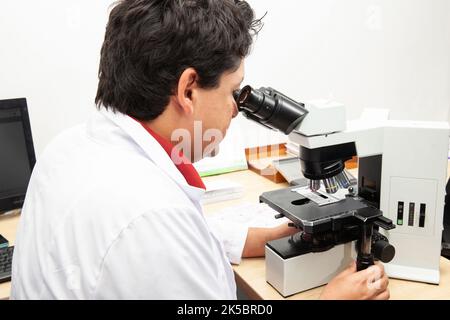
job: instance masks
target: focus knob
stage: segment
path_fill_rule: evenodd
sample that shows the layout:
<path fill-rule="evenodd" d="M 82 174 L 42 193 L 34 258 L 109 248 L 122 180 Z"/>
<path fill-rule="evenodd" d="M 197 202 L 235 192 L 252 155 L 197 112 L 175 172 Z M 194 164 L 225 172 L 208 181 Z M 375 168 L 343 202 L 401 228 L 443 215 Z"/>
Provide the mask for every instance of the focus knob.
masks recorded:
<path fill-rule="evenodd" d="M 389 242 L 382 240 L 380 240 L 375 242 L 372 249 L 375 257 L 380 260 L 384 263 L 386 263 L 391 262 L 395 255 L 395 248 Z"/>

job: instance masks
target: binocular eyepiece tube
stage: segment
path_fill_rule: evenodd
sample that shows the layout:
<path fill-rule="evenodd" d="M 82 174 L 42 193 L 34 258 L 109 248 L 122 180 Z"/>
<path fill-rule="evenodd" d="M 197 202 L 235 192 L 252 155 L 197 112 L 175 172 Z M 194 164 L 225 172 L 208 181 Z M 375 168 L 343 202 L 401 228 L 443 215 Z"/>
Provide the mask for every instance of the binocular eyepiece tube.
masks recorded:
<path fill-rule="evenodd" d="M 242 90 L 234 92 L 234 96 L 239 110 L 248 118 L 271 129 L 283 132 L 285 134 L 290 134 L 302 121 L 308 112 L 303 103 L 299 103 L 293 100 L 281 93 L 271 88 L 266 88 L 254 89 L 250 86 L 245 86 Z"/>

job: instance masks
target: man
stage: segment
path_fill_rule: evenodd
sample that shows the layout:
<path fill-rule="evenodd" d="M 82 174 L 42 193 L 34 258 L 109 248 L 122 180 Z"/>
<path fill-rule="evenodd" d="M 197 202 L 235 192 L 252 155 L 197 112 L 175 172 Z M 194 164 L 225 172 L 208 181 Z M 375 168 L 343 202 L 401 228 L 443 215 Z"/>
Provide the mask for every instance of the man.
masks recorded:
<path fill-rule="evenodd" d="M 213 234 L 201 211 L 200 198 L 204 192 L 204 185 L 190 162 L 198 160 L 212 150 L 208 141 L 220 142 L 237 110 L 232 93 L 240 87 L 244 74 L 244 61 L 252 42 L 252 35 L 259 27 L 247 2 L 230 0 L 121 0 L 111 12 L 101 55 L 97 101 L 99 109 L 86 124 L 66 131 L 53 141 L 39 160 L 33 173 L 21 219 L 13 264 L 12 298 L 22 299 L 236 299 L 236 287 L 230 262 L 238 262 L 241 256 L 247 257 L 263 255 L 265 241 L 286 236 L 296 231 L 285 225 L 272 229 L 248 229 L 238 226 L 220 235 L 221 241 Z M 329 284 L 323 293 L 323 298 L 388 298 L 387 279 L 379 265 L 357 274 L 353 265 Z M 203 133 L 213 133 L 209 139 L 196 139 L 194 129 L 199 123 Z M 173 145 L 189 142 L 183 151 Z M 376 273 L 382 276 L 371 280 Z M 190 141 L 179 141 L 180 136 Z"/>

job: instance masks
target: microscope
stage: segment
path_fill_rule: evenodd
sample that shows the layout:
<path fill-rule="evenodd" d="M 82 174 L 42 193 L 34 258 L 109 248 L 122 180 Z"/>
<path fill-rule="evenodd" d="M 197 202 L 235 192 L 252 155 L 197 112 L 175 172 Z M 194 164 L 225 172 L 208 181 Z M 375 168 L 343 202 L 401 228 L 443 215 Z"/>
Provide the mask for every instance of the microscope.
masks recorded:
<path fill-rule="evenodd" d="M 309 185 L 301 187 L 297 186 L 264 193 L 260 196 L 260 201 L 268 205 L 279 213 L 277 217 L 287 217 L 300 231 L 293 236 L 268 242 L 266 246 L 266 280 L 285 297 L 326 284 L 356 259 L 357 269 L 362 270 L 372 265 L 377 259 L 384 263 L 388 277 L 438 284 L 440 275 L 439 270 L 449 139 L 449 125 L 445 122 L 394 121 L 389 119 L 383 110 L 354 121 L 346 121 L 345 105 L 325 100 L 300 103 L 271 88 L 254 89 L 248 85 L 234 94 L 239 110 L 245 117 L 266 127 L 289 135 L 289 139 L 300 146 L 299 159 L 304 177 L 310 180 Z M 345 171 L 345 162 L 358 156 L 358 181 L 356 186 L 351 186 Z"/>

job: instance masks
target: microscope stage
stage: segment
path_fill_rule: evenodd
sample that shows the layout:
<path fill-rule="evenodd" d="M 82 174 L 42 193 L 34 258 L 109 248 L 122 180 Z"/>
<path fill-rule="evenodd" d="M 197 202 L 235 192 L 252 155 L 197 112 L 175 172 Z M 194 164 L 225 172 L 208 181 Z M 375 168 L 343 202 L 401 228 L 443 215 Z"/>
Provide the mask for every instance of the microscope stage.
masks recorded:
<path fill-rule="evenodd" d="M 382 212 L 369 204 L 366 200 L 358 197 L 347 197 L 341 201 L 326 205 L 319 206 L 319 205 L 295 191 L 299 187 L 291 187 L 289 188 L 263 193 L 260 197 L 260 202 L 265 203 L 308 233 L 316 233 L 340 229 L 348 220 L 355 219 L 355 215 L 359 218 L 373 218 L 382 216 Z"/>

